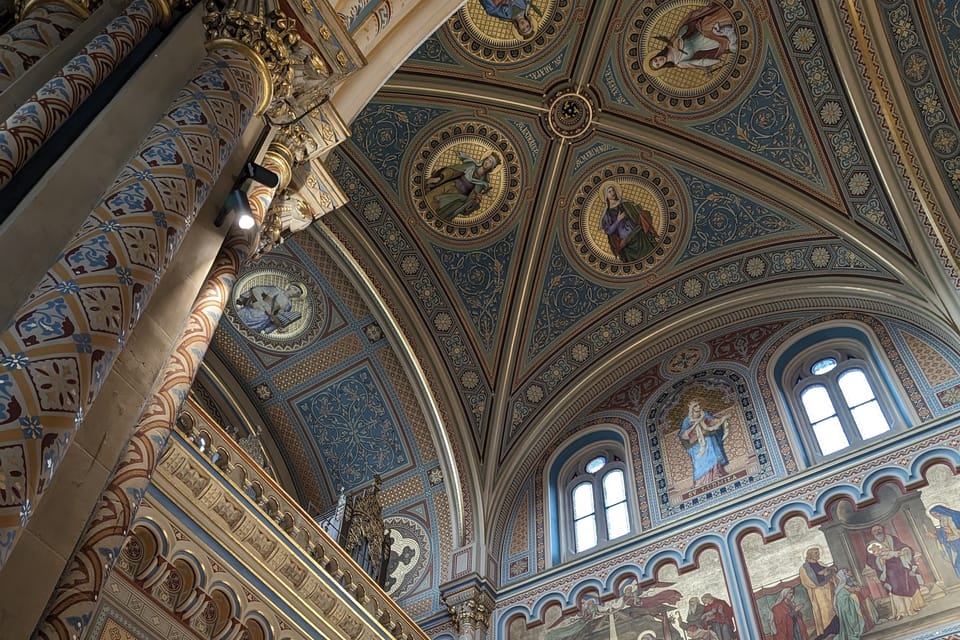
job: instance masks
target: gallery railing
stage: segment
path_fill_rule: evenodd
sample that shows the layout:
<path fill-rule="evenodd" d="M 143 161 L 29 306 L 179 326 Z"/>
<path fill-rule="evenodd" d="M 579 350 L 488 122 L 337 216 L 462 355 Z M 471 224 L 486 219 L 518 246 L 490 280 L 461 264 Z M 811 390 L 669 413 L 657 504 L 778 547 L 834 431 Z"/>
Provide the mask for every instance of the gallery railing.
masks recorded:
<path fill-rule="evenodd" d="M 378 483 L 344 497 L 344 518 L 339 536 L 368 566 L 363 566 L 293 499 L 202 409 L 192 399 L 188 399 L 178 420 L 178 431 L 164 457 L 169 464 L 161 464 L 159 482 L 174 480 L 188 487 L 204 486 L 196 475 L 216 470 L 214 479 L 236 490 L 232 493 L 245 502 L 247 508 L 263 514 L 276 525 L 275 538 L 279 544 L 294 547 L 310 560 L 302 563 L 304 570 L 326 574 L 344 588 L 345 594 L 365 609 L 390 635 L 399 640 L 427 639 L 426 635 L 386 593 L 370 573 L 376 574 L 381 583 L 389 551 L 389 538 L 384 531 L 379 511 Z M 184 455 L 190 458 L 202 457 L 207 463 L 198 469 L 181 460 Z M 375 525 L 374 514 L 380 525 Z M 287 572 L 299 575 L 299 571 Z"/>

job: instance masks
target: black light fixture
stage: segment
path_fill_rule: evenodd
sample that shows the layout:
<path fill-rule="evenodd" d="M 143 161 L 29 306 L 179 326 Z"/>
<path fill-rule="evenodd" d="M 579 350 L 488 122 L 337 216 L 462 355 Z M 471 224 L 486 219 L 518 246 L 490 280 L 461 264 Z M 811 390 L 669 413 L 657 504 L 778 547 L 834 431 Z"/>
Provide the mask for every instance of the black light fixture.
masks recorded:
<path fill-rule="evenodd" d="M 256 221 L 249 206 L 246 190 L 236 186 L 228 195 L 215 220 L 214 225 L 220 228 L 229 214 L 235 213 L 237 225 L 242 229 L 247 230 L 252 228 L 256 225 Z M 238 178 L 236 185 L 241 185 L 248 180 L 262 184 L 270 188 L 276 188 L 279 183 L 279 176 L 274 172 L 250 160 L 246 165 L 243 172 Z"/>

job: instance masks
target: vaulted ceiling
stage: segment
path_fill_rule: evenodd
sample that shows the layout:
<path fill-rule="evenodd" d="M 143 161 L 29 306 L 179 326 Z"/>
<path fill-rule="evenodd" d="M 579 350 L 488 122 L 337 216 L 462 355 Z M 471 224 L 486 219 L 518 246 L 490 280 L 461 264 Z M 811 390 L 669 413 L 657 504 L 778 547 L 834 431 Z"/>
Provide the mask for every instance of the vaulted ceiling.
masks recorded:
<path fill-rule="evenodd" d="M 696 322 L 761 302 L 801 296 L 890 298 L 946 322 L 958 305 L 951 280 L 951 225 L 912 191 L 918 180 L 898 163 L 904 140 L 871 96 L 883 78 L 917 96 L 918 119 L 904 126 L 929 163 L 945 210 L 956 208 L 948 163 L 955 151 L 958 24 L 936 10 L 937 3 L 881 2 L 870 9 L 871 31 L 843 6 L 799 0 L 536 0 L 528 10 L 535 34 L 522 38 L 514 22 L 487 14 L 479 0 L 469 0 L 404 63 L 351 125 L 353 137 L 325 160 L 351 204 L 324 219 L 315 239 L 296 241 L 266 260 L 323 283 L 313 296 L 329 300 L 323 331 L 289 349 L 246 343 L 238 324 L 222 328 L 217 348 L 275 433 L 287 429 L 315 442 L 285 456 L 325 477 L 326 489 L 310 492 L 323 502 L 339 484 L 408 469 L 412 458 L 430 468 L 449 451 L 478 496 L 503 496 L 510 470 L 561 423 L 603 400 L 610 373 Z M 351 481 L 342 470 L 328 470 L 339 449 L 318 442 L 303 399 L 349 377 L 337 363 L 356 362 L 383 347 L 381 329 L 401 358 L 391 367 L 369 366 L 387 415 L 398 436 Z M 896 11 L 926 32 L 925 42 L 953 75 L 936 76 L 909 64 L 910 47 L 897 42 Z M 650 228 L 643 243 L 634 232 L 619 245 L 606 232 L 619 211 Z M 625 204 L 604 220 L 611 183 Z M 500 160 L 487 176 L 469 174 L 491 153 Z M 346 340 L 354 344 L 347 359 L 331 360 L 330 349 Z M 860 63 L 853 52 L 880 50 L 879 62 Z M 425 436 L 433 410 L 446 435 Z M 326 265 L 316 242 L 350 277 Z M 925 111 L 922 91 L 928 91 L 940 112 Z M 274 382 L 282 372 L 297 378 L 285 388 Z M 499 507 L 482 503 L 476 509 L 489 515 Z"/>

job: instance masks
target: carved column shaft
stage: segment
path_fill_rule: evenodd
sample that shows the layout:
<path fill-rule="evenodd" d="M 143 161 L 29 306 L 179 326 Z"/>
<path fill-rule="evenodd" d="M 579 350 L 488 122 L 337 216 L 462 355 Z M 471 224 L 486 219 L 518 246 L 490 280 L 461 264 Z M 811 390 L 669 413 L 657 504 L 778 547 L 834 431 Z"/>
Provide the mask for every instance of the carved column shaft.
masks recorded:
<path fill-rule="evenodd" d="M 0 157 L 0 190 L 2 190 L 36 153 L 145 37 L 151 28 L 170 17 L 171 10 L 166 0 L 134 0 L 122 13 L 113 20 L 85 47 L 0 126 L 0 149 L 4 150 Z"/>
<path fill-rule="evenodd" d="M 17 24 L 0 36 L 0 94 L 44 56 L 56 47 L 75 30 L 91 14 L 86 8 L 70 0 L 49 0 L 29 3 L 22 8 Z"/>
<path fill-rule="evenodd" d="M 70 443 L 144 309 L 265 92 L 269 73 L 261 73 L 254 61 L 258 54 L 238 43 L 219 44 L 203 59 L 195 77 L 186 85 L 131 158 L 91 214 L 0 337 L 0 474 L 7 479 L 0 492 L 0 567 L 5 561 L 55 472 Z"/>

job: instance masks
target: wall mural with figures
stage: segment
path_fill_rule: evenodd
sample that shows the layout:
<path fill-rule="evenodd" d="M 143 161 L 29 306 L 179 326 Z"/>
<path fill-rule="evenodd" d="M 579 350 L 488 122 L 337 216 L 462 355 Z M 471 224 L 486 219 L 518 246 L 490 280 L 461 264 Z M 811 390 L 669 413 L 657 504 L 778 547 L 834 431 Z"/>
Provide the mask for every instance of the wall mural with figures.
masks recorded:
<path fill-rule="evenodd" d="M 501 617 L 505 640 L 770 640 L 902 640 L 906 638 L 948 638 L 960 630 L 960 479 L 949 464 L 933 463 L 926 467 L 920 486 L 905 489 L 891 468 L 889 479 L 879 478 L 858 507 L 845 498 L 830 499 L 812 493 L 815 502 L 826 502 L 824 517 L 811 519 L 809 507 L 801 501 L 779 507 L 780 522 L 764 535 L 751 525 L 728 528 L 720 523 L 706 523 L 697 529 L 698 536 L 685 536 L 694 558 L 682 569 L 655 556 L 649 560 L 660 568 L 631 565 L 639 556 L 637 551 L 614 556 L 598 565 L 610 573 L 597 572 L 574 583 L 565 596 L 549 590 L 531 607 L 513 605 Z M 738 603 L 757 629 L 741 628 Z M 679 540 L 653 544 L 653 548 L 672 548 Z M 655 580 L 637 581 L 649 571 Z M 729 531 L 719 548 L 712 545 Z M 757 514 L 771 512 L 758 506 Z"/>
<path fill-rule="evenodd" d="M 711 640 L 715 638 L 726 640 L 738 637 L 719 555 L 716 549 L 706 548 L 698 556 L 696 569 L 681 572 L 672 564 L 662 566 L 654 583 L 640 585 L 634 576 L 624 575 L 618 579 L 615 592 L 603 597 L 593 591 L 585 590 L 578 595 L 575 606 L 569 609 L 556 604 L 545 605 L 543 618 L 529 624 L 520 615 L 508 624 L 510 640 L 602 640 L 627 638 L 641 640 Z"/>
<path fill-rule="evenodd" d="M 960 593 L 960 482 L 946 466 L 938 465 L 927 470 L 928 487 L 906 491 L 894 483 L 883 484 L 875 490 L 873 504 L 858 509 L 843 501 L 831 505 L 828 519 L 817 526 L 808 526 L 801 517 L 788 521 L 783 539 L 765 544 L 759 534 L 746 534 L 739 543 L 746 565 L 755 610 L 762 623 L 764 638 L 775 640 L 805 640 L 816 637 L 898 639 L 910 632 L 955 618 L 957 598 Z"/>

